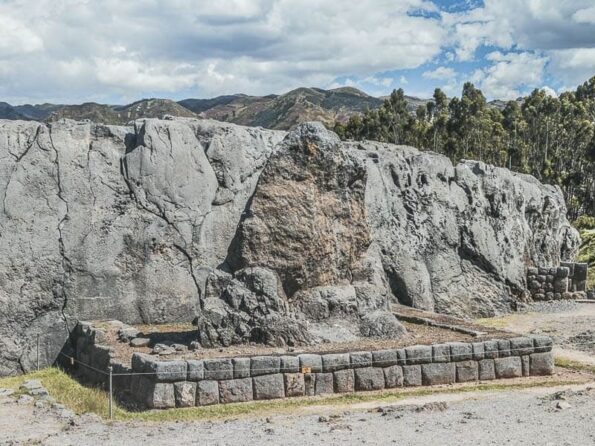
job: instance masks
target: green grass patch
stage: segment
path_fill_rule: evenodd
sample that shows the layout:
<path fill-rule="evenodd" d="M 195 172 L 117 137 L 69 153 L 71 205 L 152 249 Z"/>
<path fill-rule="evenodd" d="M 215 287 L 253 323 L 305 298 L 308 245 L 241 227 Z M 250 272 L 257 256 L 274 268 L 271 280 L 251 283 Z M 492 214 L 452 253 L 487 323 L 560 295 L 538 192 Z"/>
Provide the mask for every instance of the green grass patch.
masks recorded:
<path fill-rule="evenodd" d="M 595 365 L 568 359 L 563 357 L 555 357 L 555 365 L 558 367 L 587 372 L 595 374 Z"/>
<path fill-rule="evenodd" d="M 589 267 L 588 276 L 588 288 L 592 289 L 595 288 L 595 229 L 582 229 L 580 232 L 582 242 L 579 250 L 578 261 L 581 262 L 588 263 Z"/>
<path fill-rule="evenodd" d="M 373 401 L 386 402 L 394 402 L 402 399 L 421 396 L 472 392 L 479 391 L 490 392 L 526 388 L 555 386 L 573 383 L 569 381 L 556 381 L 540 382 L 530 381 L 526 383 L 508 384 L 504 382 L 480 384 L 456 387 L 402 389 L 389 390 L 382 392 L 366 392 L 310 398 L 296 398 L 223 405 L 138 412 L 132 412 L 114 404 L 114 419 L 118 420 L 159 422 L 166 421 L 183 421 L 230 418 L 248 415 L 265 415 L 271 413 L 290 412 L 296 409 L 314 406 L 336 406 Z M 108 397 L 105 391 L 83 386 L 67 374 L 55 367 L 21 376 L 0 378 L 0 387 L 18 389 L 23 382 L 30 379 L 39 379 L 57 401 L 78 414 L 93 412 L 107 419 L 108 413 Z"/>

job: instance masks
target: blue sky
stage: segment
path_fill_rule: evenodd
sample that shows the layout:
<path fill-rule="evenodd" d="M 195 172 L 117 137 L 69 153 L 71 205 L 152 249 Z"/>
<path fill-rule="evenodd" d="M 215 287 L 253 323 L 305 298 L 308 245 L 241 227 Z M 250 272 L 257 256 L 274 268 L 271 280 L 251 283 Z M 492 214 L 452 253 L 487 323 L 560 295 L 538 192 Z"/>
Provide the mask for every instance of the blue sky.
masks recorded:
<path fill-rule="evenodd" d="M 388 94 L 393 88 L 402 87 L 407 94 L 428 98 L 436 87 L 441 87 L 450 95 L 458 95 L 465 80 L 474 82 L 489 98 L 511 99 L 540 87 L 553 94 L 573 88 L 595 74 L 595 2 L 591 0 L 391 0 L 326 1 L 305 0 L 0 0 L 0 100 L 16 104 L 48 102 L 62 103 L 95 102 L 124 103 L 146 97 L 164 97 L 176 99 L 238 93 L 255 94 L 282 93 L 301 86 L 328 88 L 354 86 L 376 96 Z"/>

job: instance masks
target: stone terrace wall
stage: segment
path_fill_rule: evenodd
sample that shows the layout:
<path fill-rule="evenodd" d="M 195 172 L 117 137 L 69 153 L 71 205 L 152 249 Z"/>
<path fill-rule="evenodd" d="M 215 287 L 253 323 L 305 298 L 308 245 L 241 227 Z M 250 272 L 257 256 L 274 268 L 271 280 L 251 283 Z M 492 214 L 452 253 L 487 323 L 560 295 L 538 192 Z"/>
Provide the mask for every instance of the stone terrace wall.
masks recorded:
<path fill-rule="evenodd" d="M 399 349 L 341 353 L 246 357 L 197 360 L 159 360 L 150 355 L 134 353 L 131 368 L 114 361 L 108 347 L 100 345 L 102 332 L 87 326 L 74 331 L 80 336 L 77 340 L 77 359 L 101 370 L 107 370 L 108 364 L 114 366 L 114 387 L 118 393 L 125 392 L 142 407 L 159 409 L 243 402 L 291 397 L 378 390 L 409 386 L 421 386 L 552 374 L 554 367 L 551 338 L 544 336 L 525 337 L 469 343 L 452 343 L 436 345 L 419 345 Z M 79 369 L 89 381 L 104 384 L 107 377 L 81 365 Z M 117 377 L 118 373 L 133 374 Z"/>
<path fill-rule="evenodd" d="M 528 268 L 527 273 L 527 282 L 529 291 L 533 299 L 538 301 L 568 299 L 585 298 L 586 285 L 587 281 L 587 263 L 563 263 L 558 267 L 540 267 Z"/>

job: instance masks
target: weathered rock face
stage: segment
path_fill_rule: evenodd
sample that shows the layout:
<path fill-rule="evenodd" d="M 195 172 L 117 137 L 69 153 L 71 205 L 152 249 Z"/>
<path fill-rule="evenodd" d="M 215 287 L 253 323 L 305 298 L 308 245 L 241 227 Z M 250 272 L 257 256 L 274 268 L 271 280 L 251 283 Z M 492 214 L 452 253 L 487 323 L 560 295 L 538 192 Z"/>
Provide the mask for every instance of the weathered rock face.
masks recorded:
<path fill-rule="evenodd" d="M 578 234 L 567 224 L 561 192 L 527 177 L 471 161 L 454 166 L 444 157 L 407 148 L 371 143 L 344 143 L 318 125 L 308 123 L 290 134 L 209 121 L 184 119 L 171 121 L 145 120 L 127 128 L 65 121 L 48 125 L 32 122 L 0 121 L 0 363 L 0 376 L 30 369 L 35 365 L 37 334 L 41 342 L 41 366 L 54 361 L 75 319 L 119 319 L 129 323 L 198 320 L 204 345 L 228 344 L 250 340 L 272 344 L 288 344 L 371 336 L 399 336 L 403 329 L 387 310 L 390 302 L 397 300 L 417 307 L 461 315 L 485 315 L 508 310 L 522 292 L 527 265 L 556 265 L 561 259 L 572 260 L 578 245 Z"/>

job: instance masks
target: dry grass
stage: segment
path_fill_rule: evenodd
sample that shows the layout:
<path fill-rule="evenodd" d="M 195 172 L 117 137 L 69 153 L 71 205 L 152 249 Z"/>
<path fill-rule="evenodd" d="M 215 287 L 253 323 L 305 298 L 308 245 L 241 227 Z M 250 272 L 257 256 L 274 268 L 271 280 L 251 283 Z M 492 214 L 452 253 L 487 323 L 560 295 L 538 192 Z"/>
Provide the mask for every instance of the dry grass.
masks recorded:
<path fill-rule="evenodd" d="M 297 409 L 312 406 L 338 406 L 370 401 L 391 402 L 414 397 L 455 393 L 509 391 L 513 389 L 556 386 L 577 382 L 561 379 L 553 379 L 548 381 L 532 380 L 521 383 L 500 382 L 496 383 L 480 383 L 468 385 L 447 387 L 394 389 L 378 392 L 357 393 L 307 398 L 297 398 L 211 406 L 137 412 L 131 412 L 115 404 L 114 409 L 114 419 L 118 420 L 159 422 L 168 421 L 183 421 L 226 418 L 251 415 L 263 416 L 272 413 L 291 412 Z M 91 412 L 107 418 L 108 414 L 108 398 L 106 392 L 98 389 L 84 387 L 71 377 L 59 369 L 51 368 L 35 372 L 27 375 L 0 379 L 0 387 L 16 389 L 27 379 L 39 379 L 55 399 L 78 414 Z M 563 361 L 561 367 L 571 368 L 580 367 Z"/>
<path fill-rule="evenodd" d="M 565 358 L 561 357 L 555 357 L 555 365 L 558 367 L 581 371 L 595 374 L 595 365 L 585 363 Z"/>

